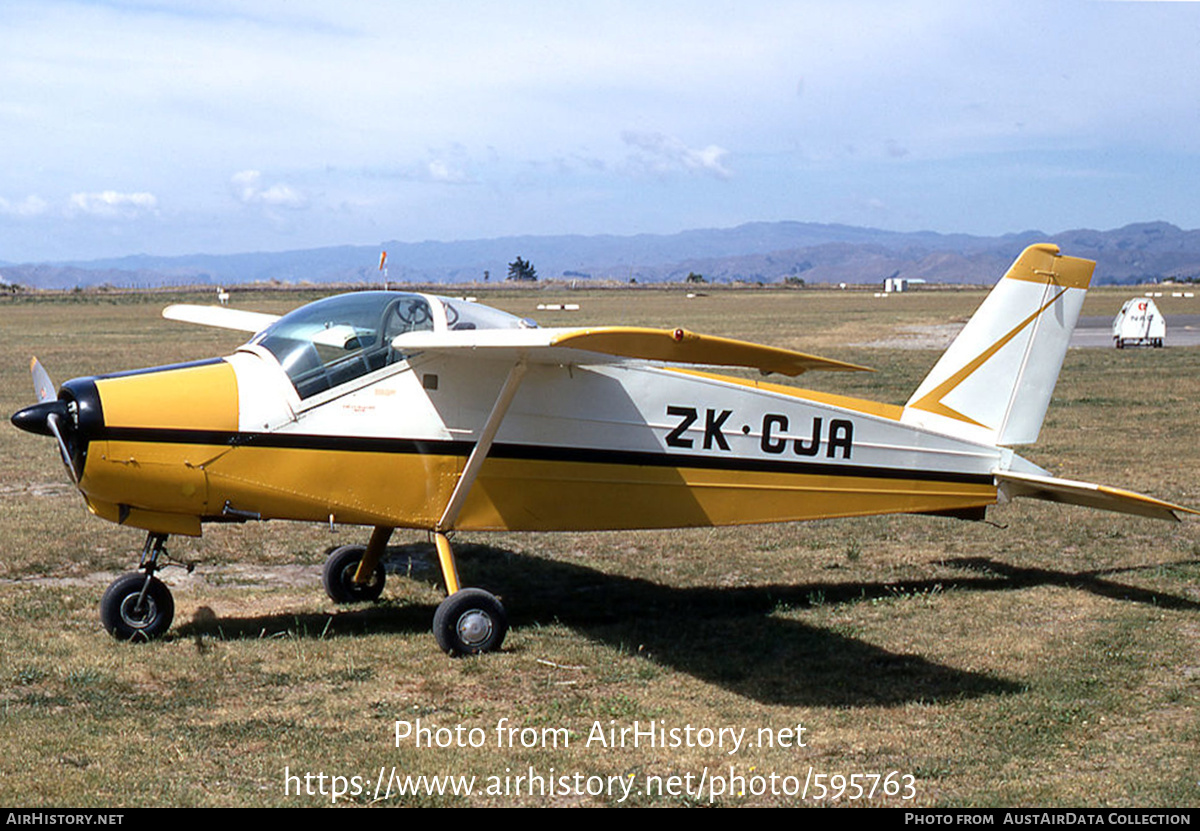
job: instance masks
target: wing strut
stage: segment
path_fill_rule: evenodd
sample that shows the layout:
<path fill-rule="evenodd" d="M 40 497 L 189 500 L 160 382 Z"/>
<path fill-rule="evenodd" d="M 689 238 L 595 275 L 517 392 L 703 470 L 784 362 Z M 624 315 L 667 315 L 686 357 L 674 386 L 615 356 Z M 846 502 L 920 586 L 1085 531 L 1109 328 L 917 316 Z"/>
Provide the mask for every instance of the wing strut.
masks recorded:
<path fill-rule="evenodd" d="M 452 528 L 475 480 L 488 455 L 497 432 L 526 372 L 527 365 L 523 356 L 510 370 L 496 401 L 483 427 L 478 440 L 469 457 L 440 520 L 435 529 L 437 533 L 443 533 Z"/>
<path fill-rule="evenodd" d="M 460 582 L 452 548 L 445 533 L 452 528 L 476 478 L 491 449 L 494 439 L 525 374 L 527 365 L 523 355 L 513 366 L 509 372 L 499 394 L 462 471 L 444 511 L 433 532 L 438 557 L 448 596 L 453 596 L 460 591 Z"/>

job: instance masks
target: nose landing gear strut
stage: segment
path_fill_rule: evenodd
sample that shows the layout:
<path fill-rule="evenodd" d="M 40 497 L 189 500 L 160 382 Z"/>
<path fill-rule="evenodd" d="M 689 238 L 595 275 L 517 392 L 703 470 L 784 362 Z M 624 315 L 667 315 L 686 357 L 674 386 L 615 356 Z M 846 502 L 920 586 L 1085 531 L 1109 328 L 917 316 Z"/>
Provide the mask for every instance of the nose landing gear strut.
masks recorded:
<path fill-rule="evenodd" d="M 101 599 L 100 616 L 103 627 L 119 640 L 149 640 L 166 632 L 172 622 L 174 613 L 174 602 L 168 587 L 153 575 L 167 564 L 159 564 L 159 556 L 169 557 L 164 546 L 168 535 L 152 532 L 147 535 L 137 572 L 126 573 L 111 583 Z M 190 574 L 193 567 L 189 564 L 187 568 Z"/>

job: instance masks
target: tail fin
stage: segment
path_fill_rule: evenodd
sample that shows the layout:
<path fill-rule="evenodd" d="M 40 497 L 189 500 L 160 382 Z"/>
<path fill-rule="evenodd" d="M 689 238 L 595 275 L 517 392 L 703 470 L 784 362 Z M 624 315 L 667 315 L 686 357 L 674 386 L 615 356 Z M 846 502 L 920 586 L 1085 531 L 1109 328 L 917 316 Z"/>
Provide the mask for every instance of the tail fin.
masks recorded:
<path fill-rule="evenodd" d="M 906 404 L 902 421 L 969 439 L 999 445 L 1028 444 L 1036 440 L 1095 266 L 1093 261 L 1061 256 L 1057 245 L 1041 244 L 1028 247 L 1016 260 Z"/>

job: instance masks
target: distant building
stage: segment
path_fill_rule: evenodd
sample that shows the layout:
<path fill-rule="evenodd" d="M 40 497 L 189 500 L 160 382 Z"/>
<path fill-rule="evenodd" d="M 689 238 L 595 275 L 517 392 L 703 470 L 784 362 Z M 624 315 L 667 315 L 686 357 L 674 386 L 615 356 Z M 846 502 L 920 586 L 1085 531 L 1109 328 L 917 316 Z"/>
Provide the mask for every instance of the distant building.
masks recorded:
<path fill-rule="evenodd" d="M 886 278 L 884 285 L 884 291 L 888 293 L 898 292 L 904 292 L 916 285 L 925 283 L 925 279 L 917 279 L 896 277 Z"/>

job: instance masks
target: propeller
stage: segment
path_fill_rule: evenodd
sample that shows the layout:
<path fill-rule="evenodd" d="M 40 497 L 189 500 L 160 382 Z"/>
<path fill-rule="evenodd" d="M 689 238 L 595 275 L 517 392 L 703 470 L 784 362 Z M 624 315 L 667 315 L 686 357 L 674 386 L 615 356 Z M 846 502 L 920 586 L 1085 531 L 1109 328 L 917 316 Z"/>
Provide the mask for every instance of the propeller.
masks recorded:
<path fill-rule="evenodd" d="M 40 403 L 56 399 L 56 389 L 47 372 L 36 357 L 32 357 L 30 367 L 36 394 Z"/>
<path fill-rule="evenodd" d="M 26 431 L 54 437 L 57 441 L 62 459 L 74 483 L 78 486 L 79 476 L 64 434 L 74 428 L 74 415 L 68 402 L 57 398 L 57 390 L 49 376 L 35 356 L 30 365 L 35 391 L 39 403 L 26 408 L 13 415 L 11 420 L 14 425 Z"/>

